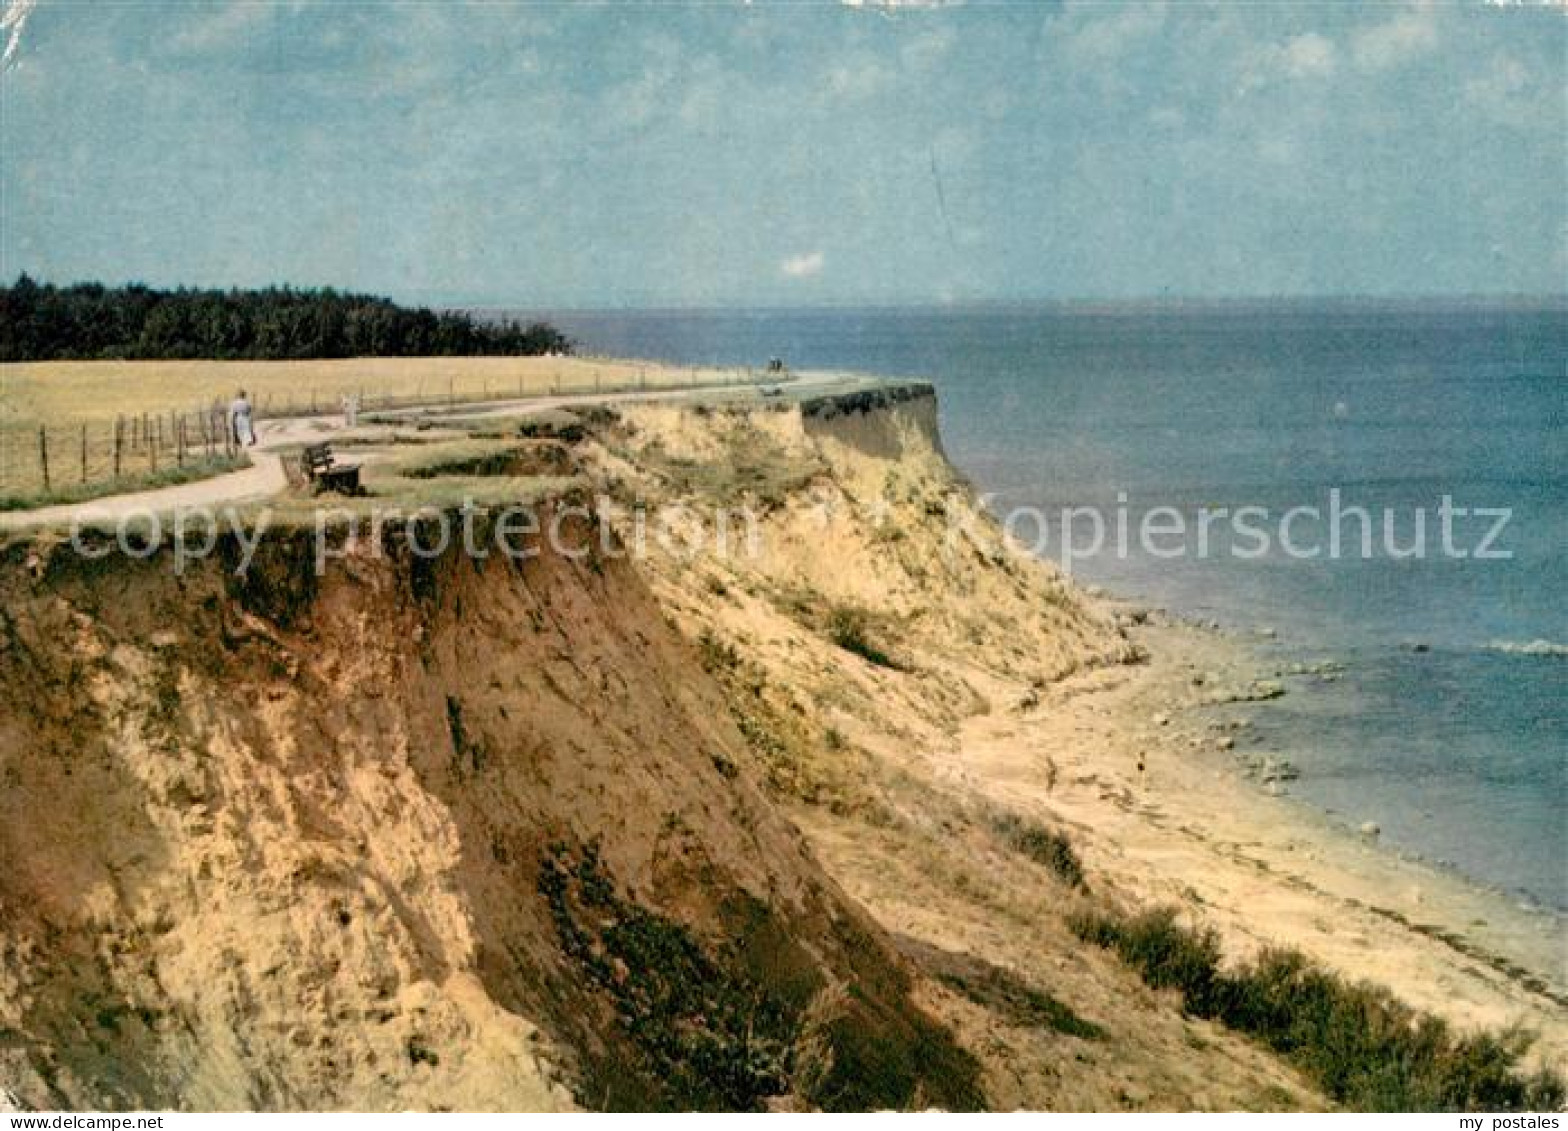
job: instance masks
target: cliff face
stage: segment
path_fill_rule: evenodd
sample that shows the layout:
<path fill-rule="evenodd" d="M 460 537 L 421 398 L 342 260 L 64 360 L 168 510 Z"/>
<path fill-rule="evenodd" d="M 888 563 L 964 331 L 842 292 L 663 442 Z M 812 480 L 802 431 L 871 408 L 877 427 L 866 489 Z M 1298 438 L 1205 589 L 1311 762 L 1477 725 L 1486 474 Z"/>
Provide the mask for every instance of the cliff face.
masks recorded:
<path fill-rule="evenodd" d="M 1067 839 L 1040 825 L 1056 764 L 1023 728 L 1067 675 L 1114 682 L 1139 649 L 1049 568 L 1007 543 L 942 455 L 932 390 L 917 384 L 766 405 L 641 405 L 524 420 L 397 466 L 443 499 L 550 493 L 567 538 L 519 562 L 452 549 L 433 561 L 409 556 L 392 528 L 377 553 L 367 537 L 317 578 L 310 535 L 273 529 L 243 578 L 234 547 L 176 577 L 167 554 L 91 562 L 35 539 L 4 547 L 0 569 L 0 1085 L 26 1106 L 237 1108 L 874 1107 L 1310 1107 L 1297 1080 L 1223 1032 L 1195 1027 L 1113 960 L 1080 946 L 1065 924 L 1086 893 Z M 1040 776 L 1025 790 L 982 780 L 995 749 L 1003 743 Z"/>
<path fill-rule="evenodd" d="M 601 553 L 592 523 L 577 517 L 566 525 L 580 558 L 541 548 L 528 562 L 476 561 L 456 551 L 431 563 L 361 550 L 314 579 L 306 540 L 274 533 L 244 581 L 215 559 L 176 579 L 165 557 L 89 565 L 62 548 L 12 547 L 3 567 L 0 732 L 0 1081 L 27 1106 L 366 1107 L 756 1106 L 783 1103 L 853 1106 L 979 1103 L 973 1062 L 909 998 L 909 976 L 876 927 L 825 877 L 795 829 L 752 786 L 742 737 L 692 648 L 669 628 L 632 565 Z"/>
<path fill-rule="evenodd" d="M 1145 655 L 1105 611 L 1003 534 L 942 454 L 931 388 L 909 384 L 781 405 L 702 409 L 627 405 L 578 449 L 587 476 L 624 505 L 640 500 L 672 533 L 649 538 L 640 570 L 680 633 L 696 643 L 746 741 L 745 754 L 768 795 L 801 830 L 830 874 L 877 917 L 915 968 L 918 1000 L 948 1024 L 981 1063 L 983 1088 L 993 1106 L 1076 1110 L 1313 1107 L 1323 1102 L 1290 1071 L 1230 1033 L 1191 1019 L 1072 934 L 1074 913 L 1121 895 L 1106 866 L 1120 857 L 1115 833 L 1065 819 L 1057 796 L 1111 788 L 1120 767 L 1096 763 L 1112 724 L 1101 693 L 1140 681 Z M 722 546 L 712 516 L 728 510 L 748 516 L 749 542 L 736 521 Z"/>

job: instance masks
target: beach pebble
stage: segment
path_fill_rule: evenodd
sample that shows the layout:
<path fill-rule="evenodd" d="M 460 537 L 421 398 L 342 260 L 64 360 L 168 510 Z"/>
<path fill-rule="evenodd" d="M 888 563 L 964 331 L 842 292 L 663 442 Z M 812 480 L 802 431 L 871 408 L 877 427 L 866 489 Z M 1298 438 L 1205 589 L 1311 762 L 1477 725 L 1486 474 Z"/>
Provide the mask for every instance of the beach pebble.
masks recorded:
<path fill-rule="evenodd" d="M 1235 741 L 1233 737 L 1226 735 L 1216 739 L 1216 744 L 1217 748 L 1223 751 L 1227 751 L 1233 749 L 1235 745 Z"/>
<path fill-rule="evenodd" d="M 1261 768 L 1261 774 L 1264 781 L 1268 783 L 1284 782 L 1294 780 L 1299 777 L 1299 772 L 1289 761 L 1268 756 L 1264 758 Z"/>
<path fill-rule="evenodd" d="M 1162 713 L 1155 716 L 1153 721 L 1157 726 L 1168 726 L 1171 720 L 1168 714 Z"/>
<path fill-rule="evenodd" d="M 1359 828 L 1360 834 L 1368 838 L 1377 838 L 1380 834 L 1381 830 L 1378 824 L 1372 821 L 1367 821 L 1362 823 Z"/>

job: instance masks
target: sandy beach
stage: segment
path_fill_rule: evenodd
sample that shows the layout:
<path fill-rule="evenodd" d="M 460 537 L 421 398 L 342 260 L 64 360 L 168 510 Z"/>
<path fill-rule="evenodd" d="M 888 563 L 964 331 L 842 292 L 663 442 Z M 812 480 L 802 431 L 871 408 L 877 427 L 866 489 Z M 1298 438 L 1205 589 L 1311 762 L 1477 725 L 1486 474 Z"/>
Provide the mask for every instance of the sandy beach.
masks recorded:
<path fill-rule="evenodd" d="M 214 561 L 196 583 L 128 562 L 86 576 L 46 533 L 11 533 L 8 610 L 21 627 L 7 658 L 38 690 L 8 707 L 12 821 L 60 796 L 83 814 L 79 836 L 12 839 L 3 903 L 17 912 L 0 1019 L 36 1043 L 0 1059 L 0 1083 L 22 1105 L 188 1102 L 211 1107 L 607 1106 L 665 1101 L 667 1081 L 629 1021 L 628 987 L 706 982 L 741 1002 L 794 985 L 801 998 L 782 1037 L 809 1066 L 827 1016 L 842 1047 L 845 1094 L 765 1078 L 721 1102 L 699 1081 L 671 1104 L 1075 1110 L 1311 1110 L 1358 1102 L 1246 1034 L 1198 1014 L 1078 931 L 1084 917 L 1175 907 L 1185 928 L 1216 931 L 1226 967 L 1283 945 L 1351 981 L 1367 980 L 1466 1035 L 1520 1028 L 1536 1037 L 1525 1066 L 1562 1066 L 1568 1053 L 1561 922 L 1388 849 L 1290 796 L 1290 775 L 1247 723 L 1288 690 L 1249 642 L 1086 591 L 1003 535 L 943 452 L 930 385 L 804 382 L 780 398 L 638 399 L 480 420 L 488 439 L 429 428 L 422 443 L 359 448 L 372 469 L 429 467 L 435 479 L 371 476 L 380 500 L 539 490 L 634 545 L 633 502 L 651 515 L 640 554 L 547 555 L 518 577 L 449 551 L 433 581 L 366 547 L 311 585 L 306 527 L 289 527 L 250 583 L 227 581 Z M 660 945 L 611 951 L 621 965 L 584 962 L 583 939 L 628 915 Z M 137 1020 L 79 1037 L 78 1001 L 111 992 Z M 867 1070 L 856 1056 L 899 1058 L 914 1047 L 946 1049 L 928 1069 Z M 150 1066 L 106 1100 L 99 1080 L 108 1062 Z M 748 1014 L 731 1010 L 714 1047 L 750 1046 Z M 679 1025 L 713 1025 L 710 1007 L 670 1001 Z M 91 706 L 72 697 L 83 663 L 93 672 Z M 238 1026 L 260 1037 L 217 1056 Z M 690 968 L 660 963 L 709 948 Z"/>
<path fill-rule="evenodd" d="M 867 423 L 804 439 L 763 413 L 736 425 L 736 448 L 821 452 L 835 479 L 767 514 L 762 559 L 743 568 L 714 562 L 714 575 L 664 562 L 659 590 L 690 637 L 733 641 L 748 663 L 748 680 L 787 690 L 739 695 L 791 753 L 789 769 L 775 772 L 797 820 L 835 878 L 912 948 L 935 947 L 1014 970 L 1093 1020 L 1113 1023 L 1133 995 L 1113 959 L 1088 952 L 1061 924 L 1079 896 L 1042 885 L 1039 867 L 1013 858 L 994 836 L 997 814 L 1014 814 L 1066 831 L 1083 862 L 1090 892 L 1129 909 L 1174 905 L 1188 924 L 1218 930 L 1228 960 L 1248 959 L 1265 946 L 1292 946 L 1352 981 L 1368 980 L 1465 1031 L 1518 1027 L 1536 1035 L 1530 1063 L 1568 1064 L 1568 985 L 1562 920 L 1438 867 L 1403 857 L 1360 828 L 1375 812 L 1335 819 L 1290 795 L 1291 768 L 1264 748 L 1243 716 L 1260 717 L 1289 682 L 1244 639 L 1084 590 L 1000 535 L 978 511 L 958 522 L 975 533 L 974 562 L 955 560 L 940 541 L 970 497 L 958 493 L 933 428 Z M 949 995 L 942 1016 L 1000 1052 L 987 1089 L 1022 1106 L 1103 1102 L 1061 1090 L 1073 1073 L 1064 1053 L 965 1013 L 969 1005 Z M 1222 1074 L 1149 1086 L 1170 1062 L 1151 1050 L 1152 1069 L 1128 1087 L 1129 1106 L 1301 1104 L 1255 1090 L 1273 1074 L 1253 1063 L 1227 1084 Z M 894 658 L 895 670 L 856 662 L 797 622 L 804 593 L 815 603 L 868 608 Z M 650 408 L 628 414 L 637 448 L 711 460 L 726 458 L 712 423 Z M 1158 1015 L 1144 1017 L 1150 1049 L 1160 1047 Z M 824 754 L 812 730 L 844 748 Z M 1203 1040 L 1236 1040 L 1213 1029 Z"/>
<path fill-rule="evenodd" d="M 1216 719 L 1214 699 L 1247 694 L 1276 673 L 1259 665 L 1242 642 L 1156 614 L 1131 633 L 1150 652 L 1148 664 L 1076 677 L 1043 691 L 1039 708 L 1016 720 L 980 719 L 964 731 L 961 780 L 1018 806 L 1038 807 L 1073 827 L 1091 868 L 1127 895 L 1142 901 L 1174 901 L 1219 929 L 1238 955 L 1269 944 L 1298 946 L 1347 975 L 1384 984 L 1409 1003 L 1469 1026 L 1523 1026 L 1539 1034 L 1538 1055 L 1560 1065 L 1568 1055 L 1568 959 L 1561 918 L 1421 861 L 1404 858 L 1346 821 L 1336 820 L 1242 769 L 1251 749 L 1249 731 Z M 1042 788 L 1042 763 L 1049 758 L 1057 764 L 1057 787 Z M 1255 713 L 1270 709 L 1264 700 L 1248 706 Z"/>

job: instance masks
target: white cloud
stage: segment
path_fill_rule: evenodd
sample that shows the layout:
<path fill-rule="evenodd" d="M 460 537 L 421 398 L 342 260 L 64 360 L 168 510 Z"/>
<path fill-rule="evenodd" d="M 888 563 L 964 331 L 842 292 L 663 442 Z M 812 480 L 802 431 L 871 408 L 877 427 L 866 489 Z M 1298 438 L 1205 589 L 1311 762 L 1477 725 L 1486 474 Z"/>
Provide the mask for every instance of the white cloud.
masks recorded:
<path fill-rule="evenodd" d="M 905 68 L 915 70 L 925 70 L 940 64 L 949 53 L 956 40 L 956 35 L 949 26 L 939 26 L 928 32 L 912 36 L 900 51 L 901 60 Z"/>
<path fill-rule="evenodd" d="M 1337 52 L 1333 41 L 1316 33 L 1307 33 L 1292 38 L 1284 45 L 1282 58 L 1287 72 L 1293 77 L 1300 78 L 1331 75 L 1337 66 Z"/>
<path fill-rule="evenodd" d="M 1244 93 L 1265 87 L 1281 78 L 1302 81 L 1328 78 L 1336 72 L 1338 61 L 1338 50 L 1332 40 L 1319 34 L 1310 32 L 1287 39 L 1284 43 L 1260 45 L 1248 51 L 1243 59 L 1240 89 Z"/>
<path fill-rule="evenodd" d="M 785 258 L 779 267 L 786 277 L 795 278 L 809 278 L 819 274 L 825 263 L 825 254 L 819 250 Z"/>
<path fill-rule="evenodd" d="M 20 46 L 21 37 L 29 16 L 37 4 L 37 0 L 4 0 L 3 11 L 0 15 L 0 34 L 4 34 L 5 42 L 3 52 L 0 56 L 0 68 L 9 67 L 15 59 Z"/>
<path fill-rule="evenodd" d="M 890 87 L 895 77 L 894 72 L 870 55 L 862 53 L 848 59 L 842 64 L 830 67 L 826 74 L 825 92 L 834 99 L 857 100 L 872 98 L 880 94 Z"/>
<path fill-rule="evenodd" d="M 1356 64 L 1365 70 L 1378 71 L 1402 65 L 1433 49 L 1438 41 L 1435 6 L 1421 1 L 1384 22 L 1362 29 L 1353 38 L 1352 51 Z"/>
<path fill-rule="evenodd" d="M 930 9 L 957 6 L 962 4 L 965 0 L 841 0 L 842 5 L 850 8 L 889 11 L 899 9 Z"/>
<path fill-rule="evenodd" d="M 1134 45 L 1159 31 L 1165 23 L 1166 11 L 1164 4 L 1128 4 L 1109 16 L 1089 20 L 1070 32 L 1064 44 L 1068 57 L 1079 64 L 1105 64 L 1116 60 Z M 1095 13 L 1104 10 L 1092 4 L 1073 12 Z"/>
<path fill-rule="evenodd" d="M 1549 106 L 1549 99 L 1539 97 L 1535 91 L 1535 77 L 1522 62 L 1508 52 L 1499 52 L 1493 55 L 1484 73 L 1465 82 L 1464 93 L 1467 101 L 1501 124 L 1523 125 L 1533 122 L 1543 106 Z"/>
<path fill-rule="evenodd" d="M 175 52 L 199 54 L 242 46 L 269 16 L 268 5 L 240 0 L 235 0 L 225 7 L 214 10 L 191 7 L 183 15 L 190 21 L 181 25 L 169 41 L 170 46 Z"/>

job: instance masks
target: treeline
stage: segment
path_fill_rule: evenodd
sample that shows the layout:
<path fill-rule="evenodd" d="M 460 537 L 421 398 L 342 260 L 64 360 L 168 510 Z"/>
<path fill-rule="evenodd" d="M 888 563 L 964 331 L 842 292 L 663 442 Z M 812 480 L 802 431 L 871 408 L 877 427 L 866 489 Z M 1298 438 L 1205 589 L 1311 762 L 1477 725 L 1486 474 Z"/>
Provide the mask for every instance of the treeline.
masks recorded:
<path fill-rule="evenodd" d="M 401 307 L 384 298 L 319 289 L 275 287 L 259 290 L 157 290 L 137 283 L 117 288 L 88 283 L 61 287 L 37 283 L 23 273 L 12 287 L 0 288 L 0 361 L 120 358 L 135 359 L 231 359 L 274 360 L 367 356 L 534 355 L 571 352 L 571 341 L 548 323 L 486 322 L 464 313 Z"/>

